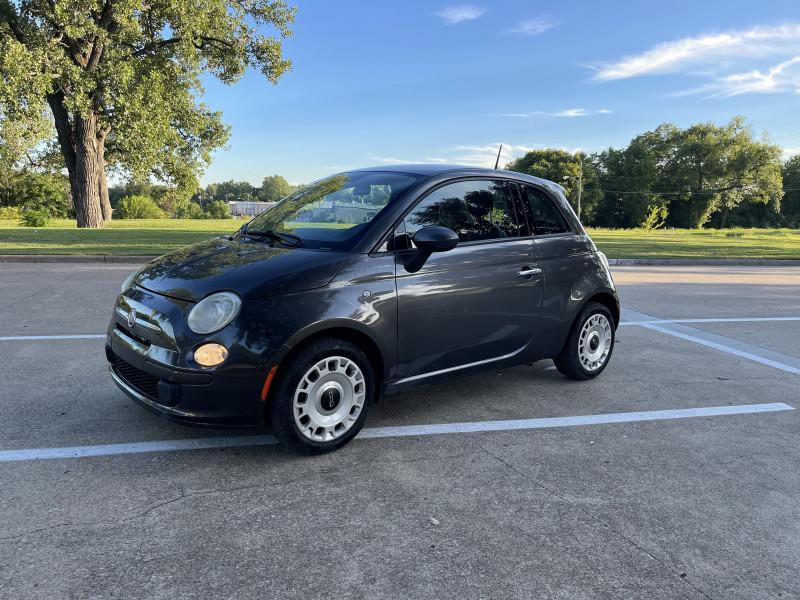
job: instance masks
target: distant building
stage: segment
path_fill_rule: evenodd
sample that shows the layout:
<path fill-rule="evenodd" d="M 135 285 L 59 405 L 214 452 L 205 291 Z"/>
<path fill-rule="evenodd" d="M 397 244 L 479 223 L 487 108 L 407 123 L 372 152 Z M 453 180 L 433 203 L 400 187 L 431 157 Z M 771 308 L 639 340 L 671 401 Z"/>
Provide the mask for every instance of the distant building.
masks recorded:
<path fill-rule="evenodd" d="M 340 223 L 355 224 L 368 222 L 384 207 L 354 202 L 332 201 L 324 201 L 307 207 L 297 215 L 297 222 Z"/>
<path fill-rule="evenodd" d="M 274 206 L 275 202 L 269 202 L 249 201 L 237 200 L 235 201 L 229 201 L 228 203 L 230 214 L 235 217 L 240 216 L 251 217 L 256 215 L 273 206 Z"/>

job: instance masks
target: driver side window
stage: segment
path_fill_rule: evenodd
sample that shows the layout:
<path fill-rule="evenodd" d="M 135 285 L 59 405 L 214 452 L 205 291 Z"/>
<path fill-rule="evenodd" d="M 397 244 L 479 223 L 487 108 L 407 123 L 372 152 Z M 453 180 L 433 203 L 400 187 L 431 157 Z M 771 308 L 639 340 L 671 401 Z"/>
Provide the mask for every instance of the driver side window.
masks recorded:
<path fill-rule="evenodd" d="M 449 184 L 435 190 L 424 199 L 405 217 L 404 224 L 406 234 L 410 237 L 420 229 L 427 226 L 444 226 L 458 233 L 460 242 L 490 240 L 519 237 L 522 233 L 515 205 L 512 198 L 509 184 L 503 181 L 470 180 Z"/>

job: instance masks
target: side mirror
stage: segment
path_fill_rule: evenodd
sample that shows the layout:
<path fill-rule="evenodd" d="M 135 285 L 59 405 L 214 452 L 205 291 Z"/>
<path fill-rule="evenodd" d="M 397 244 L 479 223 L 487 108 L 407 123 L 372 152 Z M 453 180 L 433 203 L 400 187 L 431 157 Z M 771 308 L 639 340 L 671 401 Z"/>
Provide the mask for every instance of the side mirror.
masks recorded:
<path fill-rule="evenodd" d="M 412 240 L 417 249 L 416 253 L 410 256 L 405 264 L 405 268 L 409 273 L 414 273 L 420 270 L 432 253 L 437 252 L 445 252 L 451 250 L 456 247 L 459 239 L 457 234 L 449 228 L 438 226 L 430 226 L 419 229 L 413 236 Z"/>

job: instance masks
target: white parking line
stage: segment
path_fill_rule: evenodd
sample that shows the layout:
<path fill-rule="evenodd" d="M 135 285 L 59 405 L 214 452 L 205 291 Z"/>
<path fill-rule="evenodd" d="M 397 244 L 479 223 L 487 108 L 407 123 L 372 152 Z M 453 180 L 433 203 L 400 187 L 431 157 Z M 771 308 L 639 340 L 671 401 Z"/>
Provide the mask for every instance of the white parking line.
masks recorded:
<path fill-rule="evenodd" d="M 740 318 L 698 318 L 676 319 L 657 319 L 637 321 L 622 321 L 619 326 L 624 326 L 650 324 L 673 324 L 696 323 L 738 323 L 761 322 L 773 322 L 800 321 L 800 317 L 744 317 Z"/>
<path fill-rule="evenodd" d="M 670 329 L 657 325 L 641 322 L 641 326 L 651 330 L 656 331 L 721 351 L 722 352 L 743 358 L 790 373 L 800 375 L 800 359 L 758 348 L 732 340 L 726 344 L 720 343 L 713 338 L 727 340 L 723 337 L 703 332 L 698 335 Z M 759 354 L 735 347 L 729 343 L 734 342 L 739 346 L 752 347 Z M 778 356 L 781 360 L 774 360 L 768 356 Z M 797 365 L 786 364 L 794 361 Z"/>
<path fill-rule="evenodd" d="M 634 422 L 668 420 L 703 417 L 763 413 L 794 410 L 793 406 L 783 403 L 758 404 L 618 413 L 565 417 L 420 425 L 367 428 L 360 433 L 357 439 L 386 438 L 463 433 L 524 430 Z M 0 462 L 73 458 L 187 450 L 193 450 L 270 445 L 277 443 L 274 437 L 268 435 L 254 436 L 243 436 L 193 439 L 83 446 L 21 449 L 0 451 Z"/>
<path fill-rule="evenodd" d="M 22 336 L 0 336 L 0 341 L 30 341 L 53 340 L 93 339 L 102 339 L 107 336 L 104 334 L 73 334 L 71 335 L 44 335 Z"/>
<path fill-rule="evenodd" d="M 800 358 L 772 351 L 753 344 L 748 343 L 688 326 L 676 321 L 664 321 L 636 311 L 626 310 L 624 315 L 628 323 L 675 337 L 768 366 L 790 373 L 800 375 Z"/>

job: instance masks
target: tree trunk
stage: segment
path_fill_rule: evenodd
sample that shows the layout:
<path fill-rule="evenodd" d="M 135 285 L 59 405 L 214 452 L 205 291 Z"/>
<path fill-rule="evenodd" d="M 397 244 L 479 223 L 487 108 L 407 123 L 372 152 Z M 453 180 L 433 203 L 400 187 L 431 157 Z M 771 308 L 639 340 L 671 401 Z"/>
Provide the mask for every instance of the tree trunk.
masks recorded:
<path fill-rule="evenodd" d="M 107 180 L 104 168 L 102 168 L 100 173 L 99 190 L 101 209 L 104 222 L 109 222 L 112 218 L 112 208 L 110 202 Z"/>
<path fill-rule="evenodd" d="M 71 186 L 76 213 L 78 228 L 100 228 L 104 225 L 103 213 L 100 200 L 100 177 L 103 170 L 103 158 L 98 148 L 97 121 L 95 116 L 91 114 L 87 117 L 75 116 L 74 121 L 74 133 L 76 164 L 74 176 L 71 180 Z"/>
<path fill-rule="evenodd" d="M 100 176 L 104 174 L 104 135 L 98 138 L 97 117 L 93 113 L 85 118 L 78 115 L 70 116 L 64 106 L 64 92 L 56 91 L 46 96 L 53 114 L 61 152 L 69 175 L 71 196 L 76 215 L 77 227 L 82 228 L 100 228 L 104 225 L 103 210 L 101 204 L 101 187 Z"/>
<path fill-rule="evenodd" d="M 99 198 L 104 222 L 109 222 L 112 218 L 112 208 L 110 203 L 108 186 L 105 168 L 106 165 L 104 155 L 104 142 L 105 136 L 103 133 L 99 139 L 98 148 L 99 160 L 100 164 L 99 183 Z"/>
<path fill-rule="evenodd" d="M 720 228 L 725 229 L 727 226 L 729 210 L 727 207 L 723 207 L 720 212 Z"/>

